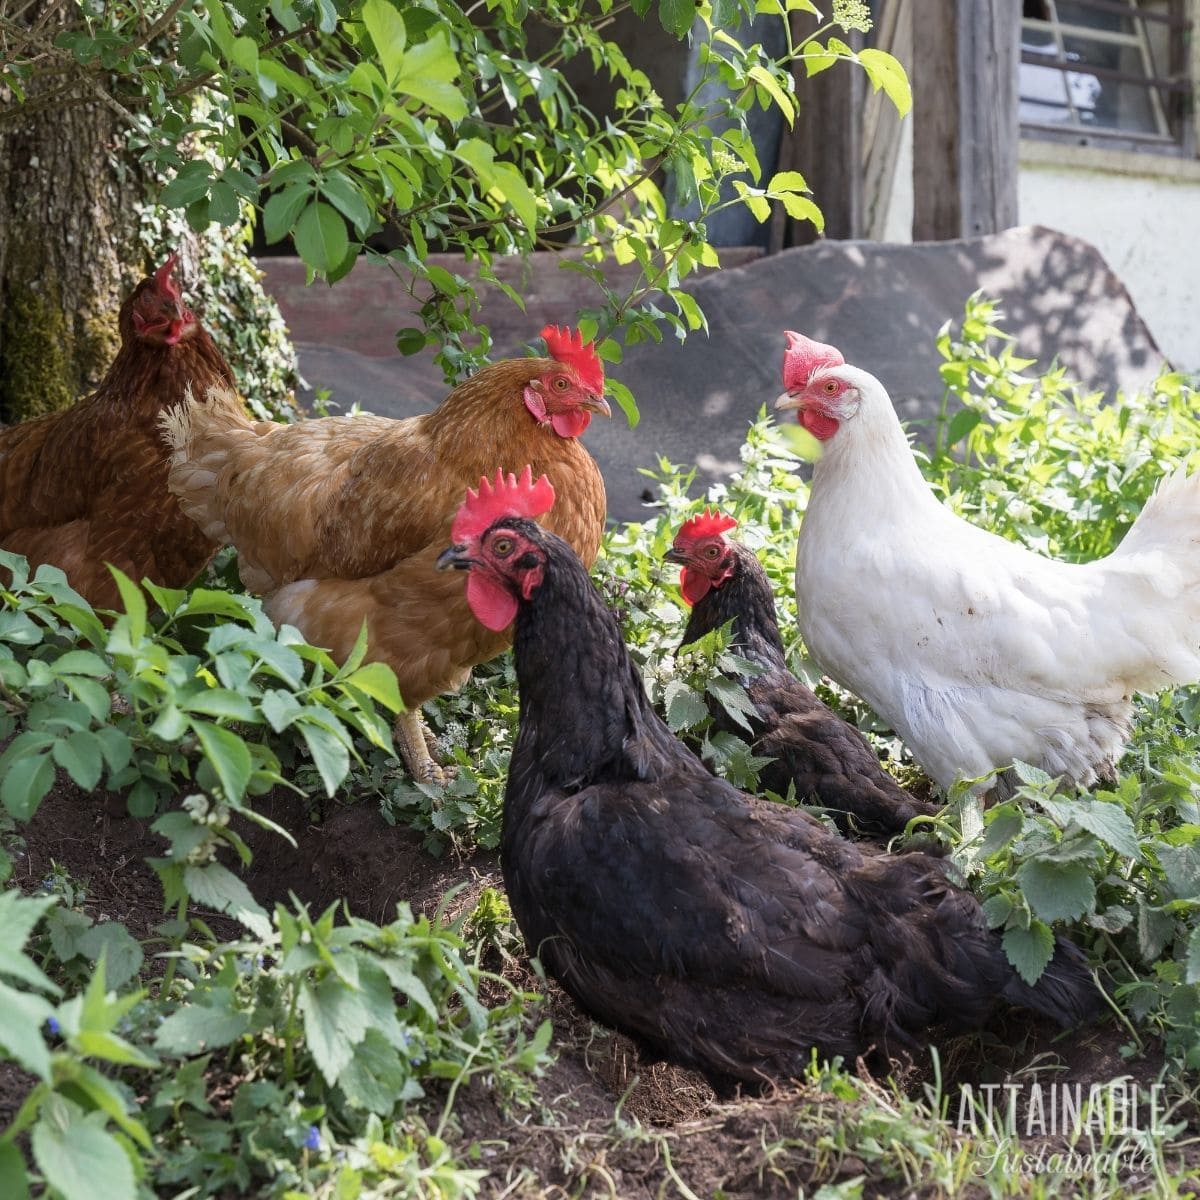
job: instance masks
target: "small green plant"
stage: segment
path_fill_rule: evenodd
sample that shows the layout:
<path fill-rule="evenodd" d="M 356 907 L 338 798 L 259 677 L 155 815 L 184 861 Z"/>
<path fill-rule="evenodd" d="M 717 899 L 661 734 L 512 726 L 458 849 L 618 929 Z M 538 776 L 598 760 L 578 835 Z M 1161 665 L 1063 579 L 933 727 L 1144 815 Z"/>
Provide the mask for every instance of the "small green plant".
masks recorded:
<path fill-rule="evenodd" d="M 385 751 L 391 747 L 390 727 L 378 710 L 400 711 L 401 703 L 393 673 L 380 663 L 364 663 L 365 635 L 343 667 L 333 663 L 327 652 L 309 646 L 288 626 L 277 632 L 255 599 L 202 588 L 189 592 L 146 585 L 161 614 L 151 623 L 143 590 L 117 573 L 125 610 L 108 625 L 68 586 L 61 570 L 42 565 L 31 580 L 24 559 L 0 551 L 0 561 L 12 574 L 0 619 L 0 681 L 6 706 L 0 717 L 0 736 L 16 735 L 0 757 L 0 800 L 12 817 L 28 821 L 51 786 L 57 768 L 64 769 L 81 788 L 126 791 L 129 811 L 140 818 L 152 815 L 181 782 L 191 781 L 240 812 L 246 799 L 285 782 L 276 745 L 281 734 L 302 744 L 330 796 L 346 777 L 356 752 L 355 736 Z"/>

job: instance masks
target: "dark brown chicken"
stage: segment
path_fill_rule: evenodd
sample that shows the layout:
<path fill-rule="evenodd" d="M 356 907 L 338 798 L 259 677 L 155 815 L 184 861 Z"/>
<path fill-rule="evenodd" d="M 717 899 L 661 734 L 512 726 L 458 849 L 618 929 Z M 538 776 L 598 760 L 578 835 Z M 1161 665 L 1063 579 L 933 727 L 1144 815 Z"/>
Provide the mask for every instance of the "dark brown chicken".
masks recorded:
<path fill-rule="evenodd" d="M 708 771 L 655 714 L 610 613 L 570 546 L 532 521 L 553 504 L 553 489 L 544 477 L 534 485 L 528 476 L 470 496 L 451 528 L 455 544 L 440 556 L 439 565 L 469 570 L 471 606 L 489 626 L 515 617 L 514 651 L 520 690 L 520 724 L 507 783 L 500 859 L 510 902 L 528 948 L 591 1016 L 633 1036 L 652 1053 L 705 1072 L 717 1085 L 801 1076 L 814 1046 L 822 1056 L 890 1055 L 919 1045 L 935 1027 L 978 1028 L 999 999 L 1034 1009 L 1068 1026 L 1092 1016 L 1099 1000 L 1079 950 L 1061 939 L 1047 969 L 1033 987 L 1019 979 L 972 895 L 947 881 L 940 861 L 921 854 L 867 856 L 796 809 L 746 796 Z"/>
<path fill-rule="evenodd" d="M 666 558 L 682 565 L 680 584 L 685 601 L 693 607 L 680 649 L 730 621 L 733 651 L 763 669 L 759 675 L 741 680 L 757 712 L 751 718 L 754 751 L 771 759 L 758 773 L 761 786 L 784 797 L 793 783 L 797 799 L 826 807 L 844 833 L 858 830 L 868 835 L 887 837 L 901 832 L 913 817 L 936 815 L 938 807 L 910 796 L 887 772 L 859 731 L 835 714 L 792 674 L 787 666 L 770 583 L 755 554 L 724 536 L 737 522 L 723 514 L 706 512 L 683 523 Z M 716 728 L 745 737 L 746 732 L 716 699 L 709 697 L 709 708 Z"/>
<path fill-rule="evenodd" d="M 62 568 L 72 586 L 95 607 L 117 607 L 120 596 L 106 564 L 111 563 L 132 578 L 175 587 L 187 585 L 210 559 L 217 546 L 182 511 L 167 487 L 168 457 L 157 424 L 162 411 L 182 401 L 189 390 L 203 400 L 214 385 L 233 388 L 233 374 L 202 325 L 184 304 L 173 276 L 175 255 L 151 276 L 142 280 L 122 306 L 118 320 L 122 346 L 98 389 L 70 409 L 31 420 L 0 431 L 0 548 L 26 556 L 32 566 L 47 562 Z"/>

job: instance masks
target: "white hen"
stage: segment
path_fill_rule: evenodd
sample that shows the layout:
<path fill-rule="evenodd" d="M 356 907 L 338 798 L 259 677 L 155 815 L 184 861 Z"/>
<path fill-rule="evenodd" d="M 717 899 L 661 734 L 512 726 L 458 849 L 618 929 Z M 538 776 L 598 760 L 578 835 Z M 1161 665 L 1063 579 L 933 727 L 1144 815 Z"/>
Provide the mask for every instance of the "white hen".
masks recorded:
<path fill-rule="evenodd" d="M 1048 559 L 967 523 L 936 501 L 917 468 L 889 396 L 876 378 L 852 366 L 833 348 L 789 332 L 779 409 L 795 409 L 800 423 L 824 443 L 798 543 L 796 581 L 800 628 L 808 649 L 827 673 L 868 702 L 903 737 L 920 765 L 945 789 L 960 777 L 977 777 L 1021 759 L 1084 786 L 1111 777 L 1128 736 L 1132 694 L 1200 679 L 1200 473 L 1165 478 L 1116 551 L 1100 560 L 1078 566 Z"/>

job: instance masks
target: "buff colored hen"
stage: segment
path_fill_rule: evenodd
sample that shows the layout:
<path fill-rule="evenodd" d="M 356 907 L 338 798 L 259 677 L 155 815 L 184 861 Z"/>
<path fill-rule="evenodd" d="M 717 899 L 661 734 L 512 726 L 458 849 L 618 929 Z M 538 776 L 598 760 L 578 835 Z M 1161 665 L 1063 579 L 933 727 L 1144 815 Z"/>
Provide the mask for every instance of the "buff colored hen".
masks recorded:
<path fill-rule="evenodd" d="M 597 465 L 578 440 L 595 412 L 610 416 L 600 359 L 579 334 L 549 326 L 543 330 L 550 356 L 497 361 L 460 385 L 432 412 L 401 421 L 368 415 L 330 417 L 288 425 L 251 421 L 225 408 L 193 401 L 170 414 L 163 424 L 174 454 L 169 487 L 208 537 L 237 546 L 242 582 L 263 597 L 271 619 L 296 626 L 307 639 L 345 660 L 366 621 L 369 658 L 393 667 L 408 710 L 396 720 L 396 743 L 408 769 L 417 780 L 440 782 L 444 775 L 429 753 L 418 708 L 429 698 L 461 687 L 473 667 L 509 646 L 511 630 L 486 630 L 473 618 L 460 582 L 434 569 L 465 489 L 499 470 L 518 471 L 529 465 L 552 480 L 561 500 L 546 523 L 590 565 L 598 552 L 605 516 L 605 489 Z"/>

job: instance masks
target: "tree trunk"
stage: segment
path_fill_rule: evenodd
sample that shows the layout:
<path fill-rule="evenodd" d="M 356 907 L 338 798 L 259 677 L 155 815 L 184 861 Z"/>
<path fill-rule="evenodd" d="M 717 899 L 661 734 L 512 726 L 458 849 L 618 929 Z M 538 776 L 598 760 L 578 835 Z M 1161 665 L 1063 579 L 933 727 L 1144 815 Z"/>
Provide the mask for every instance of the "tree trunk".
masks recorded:
<path fill-rule="evenodd" d="M 142 179 L 131 157 L 117 158 L 128 132 L 118 113 L 102 101 L 78 91 L 39 111 L 37 83 L 29 89 L 26 107 L 11 108 L 12 96 L 0 96 L 0 110 L 13 116 L 0 123 L 0 419 L 12 422 L 68 406 L 98 382 L 118 348 L 116 317 L 120 301 L 145 271 L 137 236 L 139 203 L 143 194 Z M 36 3 L 26 18 L 32 21 L 43 6 Z"/>

